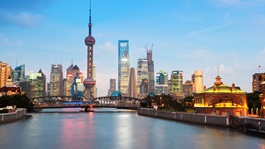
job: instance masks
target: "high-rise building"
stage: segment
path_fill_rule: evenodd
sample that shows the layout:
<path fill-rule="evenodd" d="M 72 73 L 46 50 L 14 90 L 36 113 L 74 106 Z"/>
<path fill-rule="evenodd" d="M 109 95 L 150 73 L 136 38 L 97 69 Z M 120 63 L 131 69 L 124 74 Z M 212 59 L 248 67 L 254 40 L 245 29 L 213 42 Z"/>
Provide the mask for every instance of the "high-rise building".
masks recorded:
<path fill-rule="evenodd" d="M 122 56 L 120 63 L 120 82 L 119 87 L 120 87 L 119 91 L 124 95 L 127 95 L 128 93 L 129 78 L 130 72 L 130 61 L 129 54 L 125 51 Z"/>
<path fill-rule="evenodd" d="M 129 58 L 129 40 L 119 40 L 118 43 L 118 90 L 122 92 L 123 88 L 122 90 L 122 71 L 121 73 L 122 69 L 122 60 L 123 58 L 123 61 L 125 56 Z M 130 68 L 130 59 L 127 60 L 129 60 L 126 67 L 128 67 L 129 70 Z M 128 79 L 129 81 L 129 78 Z"/>
<path fill-rule="evenodd" d="M 108 91 L 108 96 L 110 96 L 115 90 L 116 92 L 116 79 L 110 79 L 110 87 Z"/>
<path fill-rule="evenodd" d="M 129 97 L 137 97 L 137 93 L 136 82 L 135 69 L 134 68 L 130 68 L 130 77 L 129 81 L 128 94 Z"/>
<path fill-rule="evenodd" d="M 258 92 L 256 91 L 261 92 L 262 92 L 262 75 L 265 75 L 265 73 L 256 73 L 252 75 L 252 80 L 253 78 L 252 83 L 252 91 L 254 92 Z"/>
<path fill-rule="evenodd" d="M 167 73 L 162 70 L 161 70 L 157 73 L 156 74 L 156 87 L 155 92 L 157 95 L 161 95 L 162 93 L 167 95 L 168 93 L 168 87 L 169 89 L 168 82 L 168 73 Z"/>
<path fill-rule="evenodd" d="M 29 80 L 24 81 L 26 82 L 21 82 L 20 84 L 22 91 L 25 91 L 28 97 L 31 98 L 42 97 L 46 95 L 46 77 L 42 71 L 40 69 L 38 73 L 30 73 L 29 78 Z"/>
<path fill-rule="evenodd" d="M 78 66 L 76 64 L 75 67 L 72 63 L 67 69 L 66 74 L 65 87 L 64 85 L 65 89 L 64 87 L 65 91 L 65 95 L 68 96 L 72 96 L 72 86 L 74 82 L 75 78 L 80 79 L 82 84 L 84 80 L 84 76 L 82 72 L 80 72 L 80 70 Z"/>
<path fill-rule="evenodd" d="M 50 82 L 50 96 L 62 96 L 63 94 L 63 76 L 62 65 L 60 64 L 57 65 L 53 64 L 51 65 Z"/>
<path fill-rule="evenodd" d="M 12 74 L 13 78 L 12 76 L 14 84 L 17 85 L 21 82 L 25 81 L 25 65 L 21 65 L 17 67 L 13 70 L 13 76 Z"/>
<path fill-rule="evenodd" d="M 194 83 L 190 80 L 186 80 L 186 81 L 183 85 L 183 92 L 185 95 L 186 96 L 192 96 L 194 91 Z"/>
<path fill-rule="evenodd" d="M 145 79 L 149 80 L 148 72 L 148 68 L 147 59 L 141 58 L 143 59 L 138 59 L 137 68 L 137 92 L 138 94 L 141 93 L 140 90 L 140 86 L 144 78 Z"/>
<path fill-rule="evenodd" d="M 140 94 L 148 94 L 149 92 L 149 84 L 148 79 L 144 78 L 143 80 L 142 78 L 142 81 L 140 85 Z"/>
<path fill-rule="evenodd" d="M 192 81 L 194 84 L 194 91 L 195 93 L 199 93 L 199 92 L 203 91 L 203 72 L 200 70 L 195 70 L 193 75 L 192 76 Z"/>
<path fill-rule="evenodd" d="M 155 87 L 154 72 L 154 63 L 152 59 L 153 44 L 151 48 L 152 49 L 148 49 L 146 46 L 147 54 L 148 71 L 149 85 L 149 92 L 153 92 L 155 91 Z"/>
<path fill-rule="evenodd" d="M 182 88 L 183 82 L 183 78 L 182 71 L 178 70 L 174 70 L 176 71 L 172 71 L 171 76 L 171 84 L 170 93 L 173 94 L 179 93 L 183 93 L 183 86 Z"/>
<path fill-rule="evenodd" d="M 4 62 L 0 61 L 0 88 L 4 87 L 5 86 L 6 86 L 7 81 L 11 79 L 12 81 L 12 70 L 11 66 L 8 66 L 7 63 L 2 63 Z"/>
<path fill-rule="evenodd" d="M 168 73 L 167 73 L 162 70 L 161 70 L 157 73 L 156 74 L 156 84 L 161 85 L 168 85 Z"/>
<path fill-rule="evenodd" d="M 95 39 L 92 35 L 92 30 L 91 13 L 91 4 L 90 2 L 90 7 L 89 22 L 88 27 L 89 25 L 89 34 L 85 39 L 85 44 L 87 47 L 87 77 L 83 82 L 83 84 L 85 87 L 87 94 L 86 98 L 88 99 L 92 99 L 94 95 L 94 89 L 93 89 L 96 83 L 96 81 L 92 78 L 94 78 L 93 75 L 94 74 L 93 71 L 93 47 L 95 44 Z"/>

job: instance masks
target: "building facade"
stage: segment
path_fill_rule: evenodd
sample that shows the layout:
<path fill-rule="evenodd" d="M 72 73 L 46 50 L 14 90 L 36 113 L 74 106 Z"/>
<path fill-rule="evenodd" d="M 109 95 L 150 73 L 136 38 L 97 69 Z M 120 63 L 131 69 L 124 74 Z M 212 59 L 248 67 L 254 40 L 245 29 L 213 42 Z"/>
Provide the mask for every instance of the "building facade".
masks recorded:
<path fill-rule="evenodd" d="M 10 80 L 10 77 L 12 81 L 12 68 L 10 65 L 9 67 L 7 63 L 2 63 L 4 62 L 0 61 L 0 88 L 5 87 L 8 80 Z"/>
<path fill-rule="evenodd" d="M 149 80 L 148 70 L 148 66 L 147 59 L 143 58 L 142 59 L 138 59 L 137 68 L 137 92 L 138 94 L 141 93 L 140 90 L 140 86 L 144 78 L 145 79 Z"/>
<path fill-rule="evenodd" d="M 135 72 L 135 68 L 130 68 L 130 77 L 129 81 L 128 94 L 129 97 L 137 97 L 137 86 Z"/>
<path fill-rule="evenodd" d="M 151 49 L 147 49 L 149 48 L 145 49 L 147 50 L 147 56 L 148 72 L 148 76 L 149 88 L 148 92 L 154 92 L 155 90 L 155 86 L 154 71 L 154 62 L 152 58 L 152 55 L 153 47 L 152 45 Z"/>
<path fill-rule="evenodd" d="M 176 71 L 172 71 L 171 76 L 171 84 L 170 93 L 174 95 L 179 93 L 183 93 L 183 85 L 182 87 L 183 83 L 183 75 L 181 70 L 174 70 Z"/>
<path fill-rule="evenodd" d="M 249 115 L 248 114 L 247 98 L 247 94 L 234 84 L 230 87 L 226 85 L 221 81 L 221 77 L 217 76 L 213 86 L 199 93 L 195 94 L 194 101 L 194 109 L 195 109 L 197 113 L 211 114 L 224 115 L 245 116 Z"/>
<path fill-rule="evenodd" d="M 256 73 L 252 75 L 252 92 L 262 92 L 262 75 L 264 75 L 265 73 Z"/>
<path fill-rule="evenodd" d="M 193 75 L 192 76 L 192 81 L 194 84 L 194 91 L 195 93 L 199 93 L 199 92 L 203 91 L 203 72 L 200 70 L 195 70 Z"/>
<path fill-rule="evenodd" d="M 127 95 L 128 93 L 129 78 L 130 74 L 130 61 L 129 54 L 125 51 L 122 56 L 121 60 L 120 61 L 120 72 L 119 91 L 122 92 L 123 95 Z"/>
<path fill-rule="evenodd" d="M 122 59 L 124 60 L 125 55 L 127 57 L 129 57 L 129 40 L 119 40 L 118 43 L 118 90 L 122 92 L 121 90 L 125 90 L 121 87 L 125 85 L 122 85 L 122 63 L 125 63 L 121 61 L 123 60 Z M 127 64 L 128 65 L 129 65 L 129 67 L 127 66 L 125 66 L 129 68 L 128 69 L 130 69 L 130 61 L 129 59 L 126 60 L 129 60 Z"/>
<path fill-rule="evenodd" d="M 110 87 L 108 91 L 108 96 L 112 96 L 111 95 L 115 90 L 116 92 L 116 79 L 110 79 Z"/>
<path fill-rule="evenodd" d="M 183 84 L 183 92 L 187 98 L 187 96 L 193 96 L 194 90 L 194 85 L 193 81 L 189 80 L 185 80 L 187 81 Z"/>
<path fill-rule="evenodd" d="M 13 82 L 15 85 L 19 85 L 19 83 L 25 81 L 25 65 L 19 65 L 21 66 L 17 66 L 13 71 L 12 74 L 13 78 L 12 76 Z"/>
<path fill-rule="evenodd" d="M 82 72 L 80 72 L 80 70 L 78 66 L 76 64 L 75 66 L 72 64 L 67 68 L 66 73 L 65 88 L 64 87 L 65 92 L 65 96 L 71 96 L 72 94 L 72 86 L 74 82 L 75 78 L 80 79 L 82 84 L 84 80 L 84 76 Z"/>
<path fill-rule="evenodd" d="M 50 82 L 50 96 L 62 96 L 64 91 L 63 90 L 63 74 L 62 65 L 60 64 L 57 65 L 53 64 L 51 65 Z"/>

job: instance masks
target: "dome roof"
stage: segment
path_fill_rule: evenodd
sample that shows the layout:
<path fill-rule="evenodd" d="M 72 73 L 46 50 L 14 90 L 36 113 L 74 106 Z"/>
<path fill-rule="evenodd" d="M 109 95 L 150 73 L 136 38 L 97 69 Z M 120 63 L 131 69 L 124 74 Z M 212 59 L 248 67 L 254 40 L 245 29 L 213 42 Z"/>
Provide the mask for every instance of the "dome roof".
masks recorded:
<path fill-rule="evenodd" d="M 88 36 L 84 39 L 86 40 L 84 41 L 87 46 L 91 46 L 95 44 L 95 40 L 94 37 L 90 36 Z"/>
<path fill-rule="evenodd" d="M 93 86 L 97 83 L 96 82 L 93 78 L 86 78 L 83 82 L 83 86 L 84 84 L 85 88 L 90 88 L 95 87 Z"/>
<path fill-rule="evenodd" d="M 239 88 L 241 87 L 235 87 L 235 89 L 233 92 L 232 87 L 230 87 L 225 84 L 221 84 L 219 85 L 218 86 L 218 90 L 215 89 L 215 86 L 213 86 L 209 88 L 208 88 L 204 91 L 201 93 L 246 93 Z"/>
<path fill-rule="evenodd" d="M 119 91 L 115 91 L 113 92 L 112 92 L 111 96 L 114 97 L 121 96 L 123 94 Z"/>

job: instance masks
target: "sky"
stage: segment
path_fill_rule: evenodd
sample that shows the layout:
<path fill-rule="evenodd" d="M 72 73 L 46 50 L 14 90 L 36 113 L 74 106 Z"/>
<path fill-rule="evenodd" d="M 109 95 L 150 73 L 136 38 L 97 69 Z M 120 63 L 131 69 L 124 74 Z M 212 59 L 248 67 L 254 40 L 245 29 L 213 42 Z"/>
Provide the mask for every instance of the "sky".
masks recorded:
<path fill-rule="evenodd" d="M 150 48 L 153 43 L 153 59 L 155 72 L 162 70 L 170 75 L 173 70 L 183 70 L 183 83 L 187 80 L 191 80 L 191 75 L 197 70 L 203 70 L 203 82 L 206 87 L 212 86 L 218 73 L 222 78 L 223 83 L 229 86 L 233 83 L 246 92 L 252 92 L 252 74 L 265 71 L 265 0 L 142 0 L 92 0 L 92 34 L 96 41 L 94 48 L 94 62 L 96 66 L 96 76 L 98 96 L 105 96 L 108 92 L 110 79 L 118 79 L 118 40 L 129 40 L 130 66 L 136 68 L 138 59 L 146 57 L 146 44 Z M 79 0 L 75 1 L 69 0 L 0 0 L 0 61 L 7 63 L 14 68 L 25 63 L 26 75 L 32 72 L 37 72 L 41 69 L 49 82 L 50 78 L 51 64 L 62 64 L 65 78 L 66 70 L 72 63 L 78 66 L 86 77 L 86 62 L 87 50 L 84 40 L 88 33 L 90 0 Z"/>

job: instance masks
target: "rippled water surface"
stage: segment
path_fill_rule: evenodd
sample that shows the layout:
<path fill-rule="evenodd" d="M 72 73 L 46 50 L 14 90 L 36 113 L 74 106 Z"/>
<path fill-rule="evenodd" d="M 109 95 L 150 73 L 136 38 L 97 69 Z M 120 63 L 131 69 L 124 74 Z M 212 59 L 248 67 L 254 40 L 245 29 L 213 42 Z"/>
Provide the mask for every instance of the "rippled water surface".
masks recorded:
<path fill-rule="evenodd" d="M 168 149 L 173 148 L 186 149 L 265 149 L 265 140 L 261 138 L 246 135 L 236 131 L 223 128 L 213 127 L 183 123 L 141 116 L 137 115 L 137 113 L 133 111 L 110 109 L 98 109 L 94 112 L 87 113 L 83 112 L 78 112 L 78 109 L 54 109 L 52 110 L 45 110 L 40 113 L 31 113 L 29 118 L 10 123 L 0 124 L 0 149 L 80 149 L 82 148 L 105 149 Z"/>

